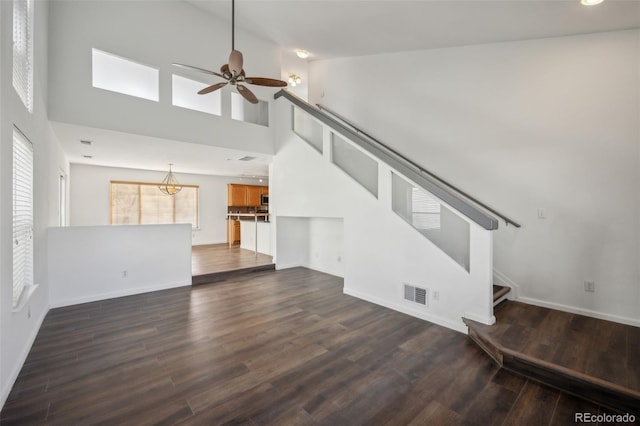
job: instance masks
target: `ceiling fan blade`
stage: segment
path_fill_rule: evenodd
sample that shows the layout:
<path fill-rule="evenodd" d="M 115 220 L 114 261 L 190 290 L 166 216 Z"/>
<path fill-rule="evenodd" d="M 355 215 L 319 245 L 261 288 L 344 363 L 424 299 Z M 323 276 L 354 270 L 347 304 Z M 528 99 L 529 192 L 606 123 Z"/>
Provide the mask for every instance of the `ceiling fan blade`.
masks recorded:
<path fill-rule="evenodd" d="M 228 66 L 230 71 L 238 75 L 242 72 L 243 64 L 243 56 L 241 52 L 237 50 L 233 50 L 229 57 Z"/>
<path fill-rule="evenodd" d="M 248 101 L 253 104 L 257 104 L 259 102 L 256 96 L 246 87 L 239 84 L 236 85 L 236 86 L 239 93 Z"/>
<path fill-rule="evenodd" d="M 274 87 L 286 87 L 287 83 L 284 81 L 275 79 L 258 77 L 246 77 L 244 81 L 247 83 L 256 85 Z"/>
<path fill-rule="evenodd" d="M 222 83 L 217 83 L 207 87 L 197 92 L 199 95 L 203 95 L 217 90 L 223 87 L 229 83 L 226 82 L 220 82 Z"/>
<path fill-rule="evenodd" d="M 176 63 L 172 63 L 173 66 L 175 66 L 186 69 L 191 70 L 193 70 L 213 75 L 218 76 L 224 78 L 224 76 L 216 72 L 197 67 Z"/>

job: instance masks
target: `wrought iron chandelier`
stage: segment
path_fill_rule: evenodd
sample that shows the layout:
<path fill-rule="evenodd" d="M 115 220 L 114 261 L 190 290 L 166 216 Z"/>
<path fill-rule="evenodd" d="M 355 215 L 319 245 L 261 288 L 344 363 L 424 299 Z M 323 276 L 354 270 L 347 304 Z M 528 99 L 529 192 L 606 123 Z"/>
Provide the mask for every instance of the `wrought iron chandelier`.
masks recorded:
<path fill-rule="evenodd" d="M 163 179 L 162 183 L 159 187 L 160 191 L 165 194 L 173 196 L 174 195 L 181 191 L 182 187 L 179 184 L 172 171 L 172 163 L 169 163 L 169 171 L 165 178 Z"/>

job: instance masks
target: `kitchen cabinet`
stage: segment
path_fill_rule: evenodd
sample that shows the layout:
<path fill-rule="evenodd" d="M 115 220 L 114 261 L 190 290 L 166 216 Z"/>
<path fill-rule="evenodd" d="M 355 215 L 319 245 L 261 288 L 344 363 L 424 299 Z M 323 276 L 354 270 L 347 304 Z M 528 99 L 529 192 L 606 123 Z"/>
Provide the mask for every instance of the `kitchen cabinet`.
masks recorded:
<path fill-rule="evenodd" d="M 240 243 L 241 239 L 241 226 L 239 220 L 231 219 L 227 219 L 227 243 L 231 245 L 232 244 Z"/>
<path fill-rule="evenodd" d="M 228 187 L 228 206 L 248 206 L 247 201 L 247 186 L 243 185 L 229 184 Z"/>
<path fill-rule="evenodd" d="M 261 205 L 261 194 L 268 194 L 268 186 L 245 185 L 235 184 L 228 184 L 228 206 L 239 207 L 257 207 Z"/>
<path fill-rule="evenodd" d="M 260 206 L 261 204 L 261 199 L 262 187 L 258 186 L 247 186 L 247 205 L 250 206 Z"/>

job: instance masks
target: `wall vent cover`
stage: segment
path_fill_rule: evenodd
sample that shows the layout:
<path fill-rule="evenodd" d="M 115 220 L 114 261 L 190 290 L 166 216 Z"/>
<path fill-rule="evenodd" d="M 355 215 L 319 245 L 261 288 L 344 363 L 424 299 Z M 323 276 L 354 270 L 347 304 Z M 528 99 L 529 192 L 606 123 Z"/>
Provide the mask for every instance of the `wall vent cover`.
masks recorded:
<path fill-rule="evenodd" d="M 427 289 L 415 287 L 404 283 L 404 299 L 413 302 L 423 305 L 428 306 L 428 296 Z"/>
<path fill-rule="evenodd" d="M 240 158 L 239 157 L 238 161 L 252 161 L 256 159 L 256 157 L 250 156 L 245 156 Z"/>

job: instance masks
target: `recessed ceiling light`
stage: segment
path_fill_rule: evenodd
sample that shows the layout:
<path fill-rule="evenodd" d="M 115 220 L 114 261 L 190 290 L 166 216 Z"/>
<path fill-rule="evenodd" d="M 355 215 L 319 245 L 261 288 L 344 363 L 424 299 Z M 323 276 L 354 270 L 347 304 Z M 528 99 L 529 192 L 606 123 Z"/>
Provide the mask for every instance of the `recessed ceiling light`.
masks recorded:
<path fill-rule="evenodd" d="M 309 57 L 310 53 L 307 51 L 303 49 L 298 49 L 295 51 L 297 56 L 302 59 L 305 59 Z"/>
<path fill-rule="evenodd" d="M 581 0 L 581 4 L 587 6 L 591 6 L 599 4 L 603 2 L 603 0 Z"/>

